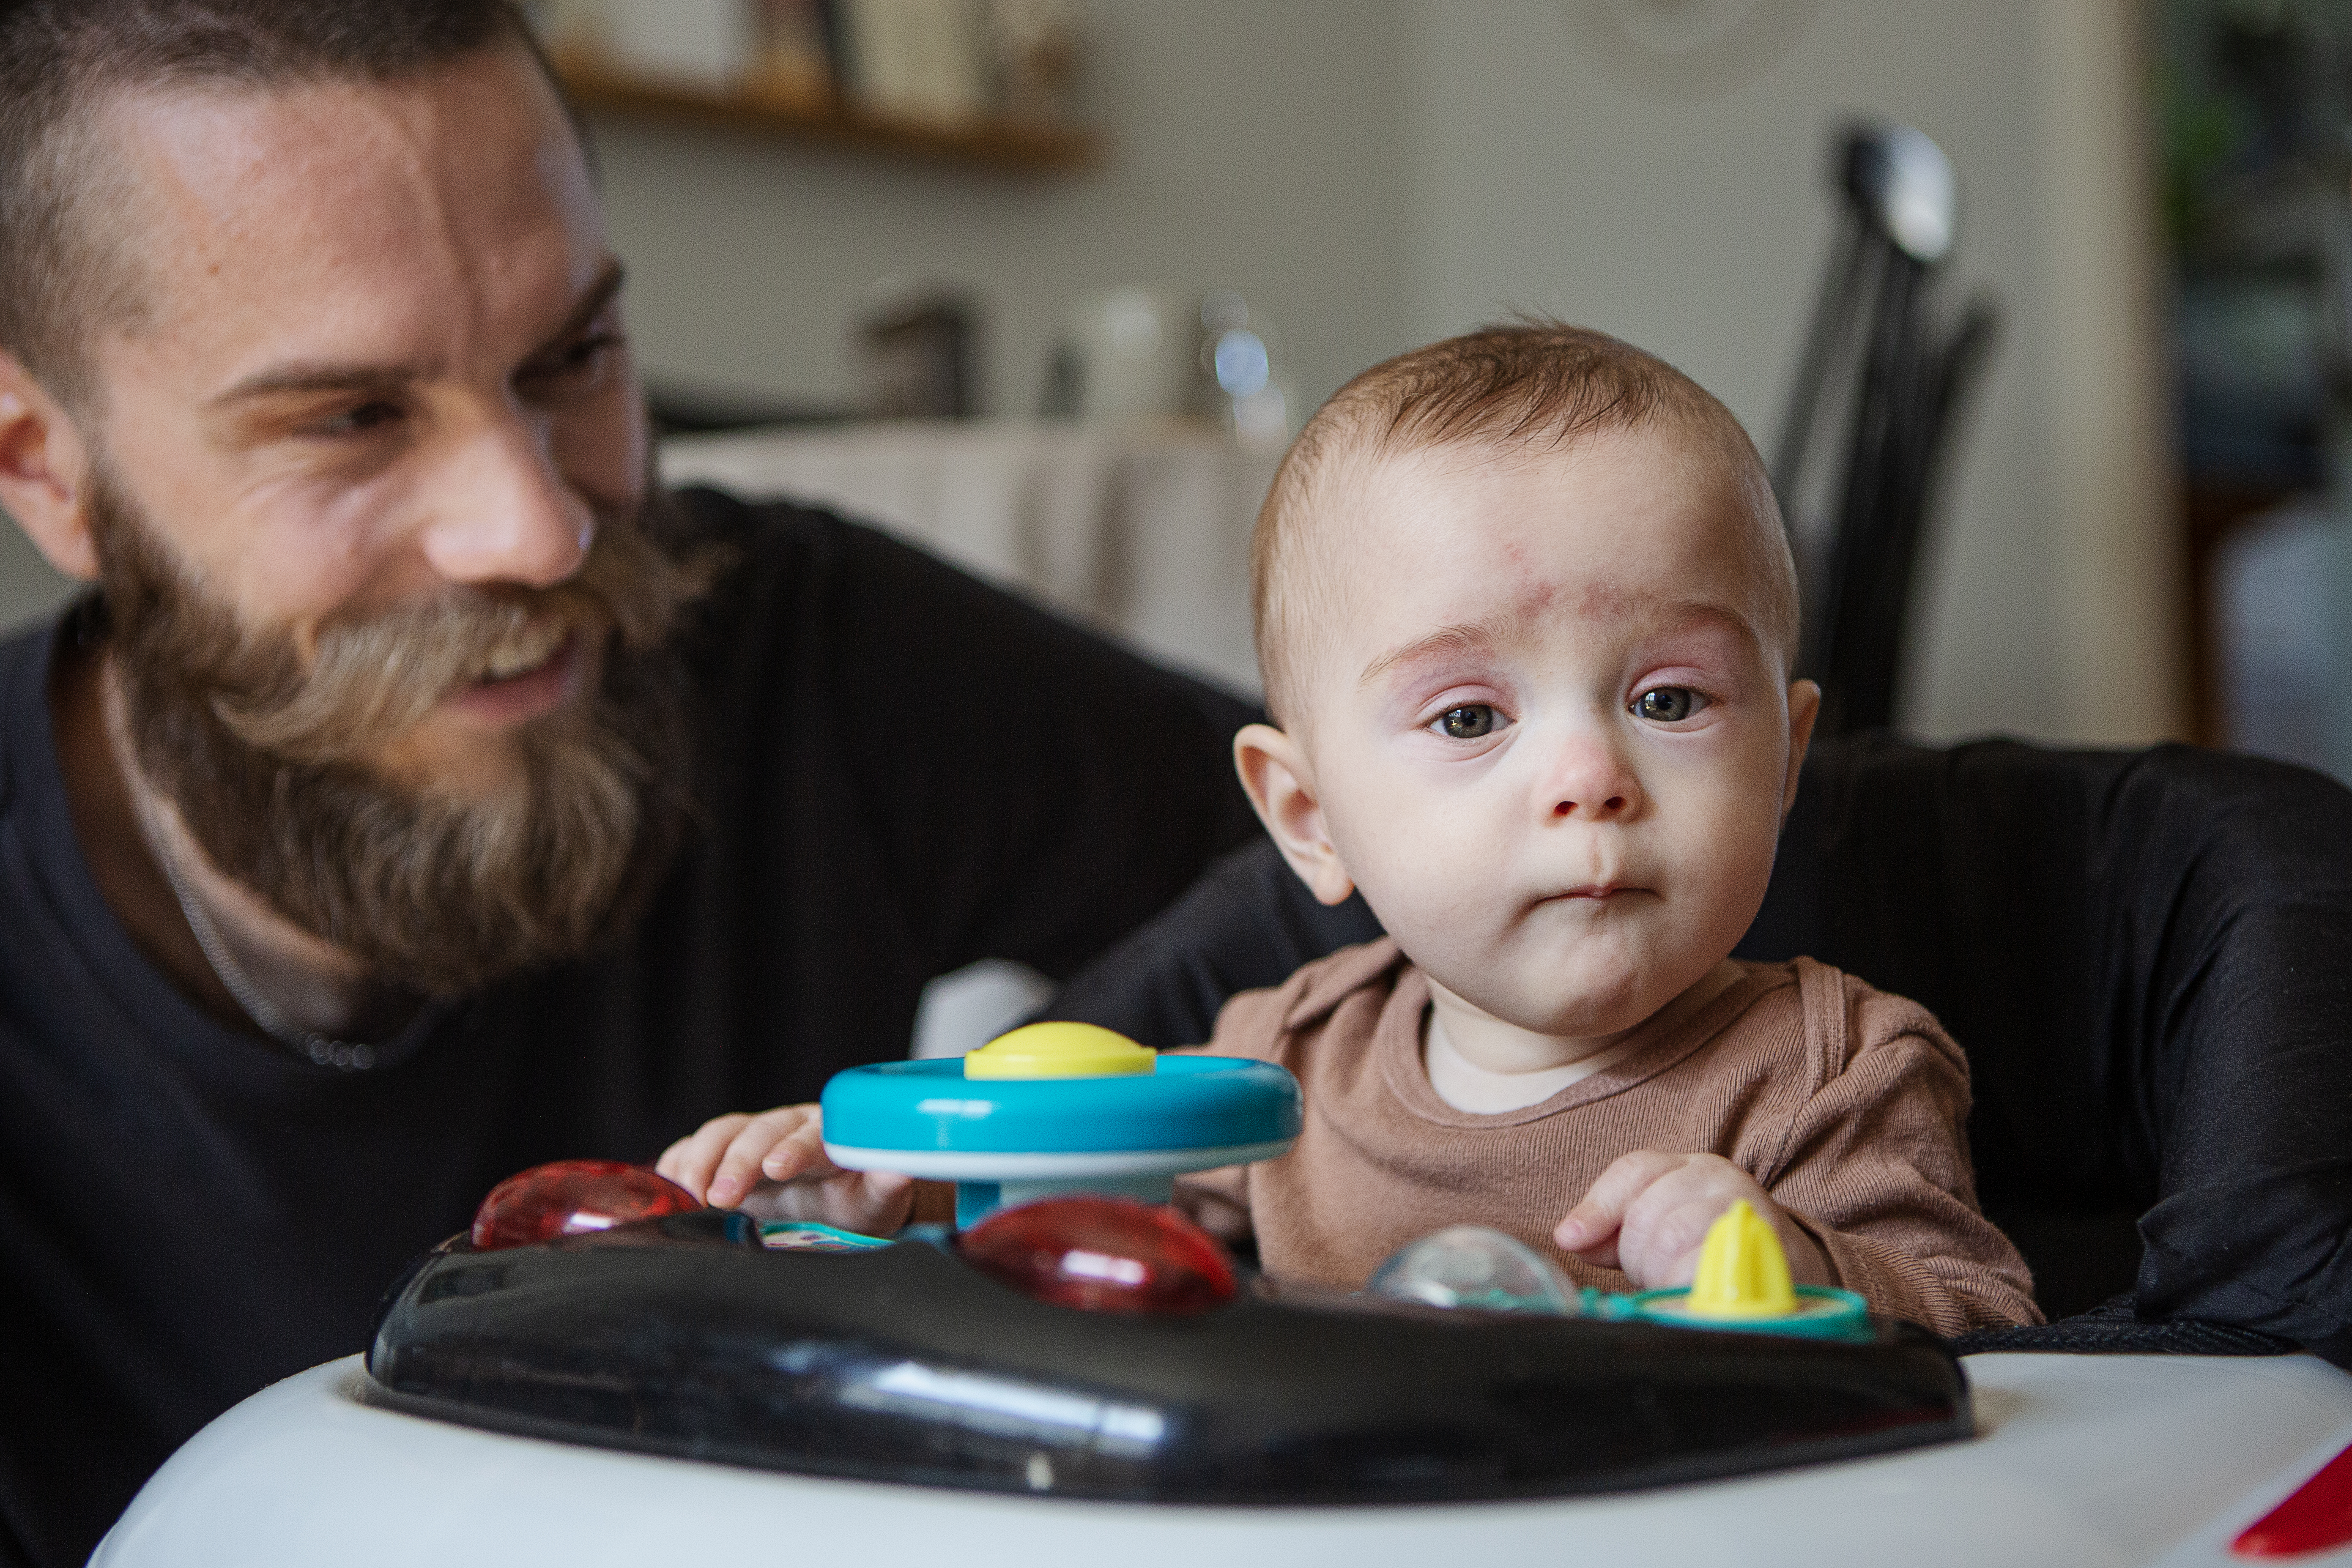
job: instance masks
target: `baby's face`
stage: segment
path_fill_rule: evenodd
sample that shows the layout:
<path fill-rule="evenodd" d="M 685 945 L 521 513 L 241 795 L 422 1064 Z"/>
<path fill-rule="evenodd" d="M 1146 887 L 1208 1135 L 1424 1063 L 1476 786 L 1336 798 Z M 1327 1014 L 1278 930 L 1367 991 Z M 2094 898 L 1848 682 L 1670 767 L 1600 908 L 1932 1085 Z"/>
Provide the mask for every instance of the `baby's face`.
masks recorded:
<path fill-rule="evenodd" d="M 1347 510 L 1337 588 L 1305 675 L 1303 743 L 1331 848 L 1401 947 L 1441 985 L 1489 1016 L 1548 1036 L 1591 1037 L 1633 1027 L 1727 957 L 1760 906 L 1811 708 L 1801 699 L 1796 721 L 1755 521 L 1730 479 L 1687 458 L 1671 433 L 1628 432 L 1587 438 L 1564 452 L 1503 456 L 1473 447 L 1415 452 L 1363 463 L 1329 500 Z"/>

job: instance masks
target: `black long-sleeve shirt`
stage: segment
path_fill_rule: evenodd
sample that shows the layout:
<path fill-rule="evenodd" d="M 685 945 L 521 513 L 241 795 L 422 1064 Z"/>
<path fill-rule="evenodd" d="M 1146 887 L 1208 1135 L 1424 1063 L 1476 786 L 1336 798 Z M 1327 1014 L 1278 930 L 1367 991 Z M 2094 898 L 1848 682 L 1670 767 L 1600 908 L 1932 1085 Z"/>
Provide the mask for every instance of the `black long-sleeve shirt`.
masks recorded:
<path fill-rule="evenodd" d="M 102 900 L 74 834 L 46 701 L 51 657 L 71 617 L 0 646 L 0 1560 L 78 1563 L 150 1471 L 206 1420 L 278 1376 L 362 1349 L 378 1295 L 411 1255 L 465 1226 L 478 1198 L 502 1177 L 541 1160 L 583 1155 L 643 1160 L 715 1113 L 814 1098 L 835 1069 L 905 1053 L 919 989 L 930 977 L 991 955 L 1066 975 L 1175 896 L 1213 857 L 1255 832 L 1227 759 L 1244 704 L 1171 674 L 878 534 L 818 513 L 689 491 L 684 500 L 695 526 L 732 542 L 743 555 L 686 633 L 697 737 L 699 824 L 635 931 L 616 952 L 505 982 L 464 1003 L 430 1008 L 363 1073 L 324 1068 L 215 1022 L 149 963 Z"/>

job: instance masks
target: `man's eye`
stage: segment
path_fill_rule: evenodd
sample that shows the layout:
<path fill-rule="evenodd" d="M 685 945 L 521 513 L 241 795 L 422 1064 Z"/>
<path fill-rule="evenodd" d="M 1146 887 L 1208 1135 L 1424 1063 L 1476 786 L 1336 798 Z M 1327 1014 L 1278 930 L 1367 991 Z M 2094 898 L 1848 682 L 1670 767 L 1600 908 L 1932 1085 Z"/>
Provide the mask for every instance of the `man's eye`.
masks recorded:
<path fill-rule="evenodd" d="M 542 357 L 525 366 L 521 374 L 522 381 L 541 383 L 590 376 L 599 368 L 609 352 L 620 345 L 621 338 L 616 333 L 597 333 L 583 339 L 553 353 Z"/>
<path fill-rule="evenodd" d="M 1706 699 L 1690 689 L 1673 687 L 1650 689 L 1639 695 L 1632 706 L 1632 711 L 1638 717 L 1657 722 L 1669 723 L 1685 720 L 1706 706 Z"/>
<path fill-rule="evenodd" d="M 313 427 L 315 433 L 327 436 L 346 436 L 364 434 L 399 419 L 404 412 L 398 405 L 387 400 L 375 399 L 320 421 Z"/>
<path fill-rule="evenodd" d="M 1484 738 L 1498 728 L 1498 717 L 1490 704 L 1470 704 L 1448 710 L 1439 719 L 1437 726 L 1448 738 L 1462 739 Z"/>

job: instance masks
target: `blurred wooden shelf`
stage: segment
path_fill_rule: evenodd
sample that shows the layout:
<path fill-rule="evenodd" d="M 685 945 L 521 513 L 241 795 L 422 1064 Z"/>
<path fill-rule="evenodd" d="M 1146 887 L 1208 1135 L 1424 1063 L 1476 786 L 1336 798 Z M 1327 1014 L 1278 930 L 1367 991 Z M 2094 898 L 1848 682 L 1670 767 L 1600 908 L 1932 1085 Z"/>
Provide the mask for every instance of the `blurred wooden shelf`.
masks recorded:
<path fill-rule="evenodd" d="M 954 127 L 877 117 L 842 106 L 798 106 L 769 98 L 749 89 L 728 91 L 702 89 L 634 76 L 600 63 L 573 58 L 562 61 L 558 71 L 574 104 L 583 110 L 691 124 L 804 143 L 868 151 L 910 160 L 1010 172 L 1064 173 L 1085 170 L 1100 161 L 1101 139 L 1090 131 L 1001 120 Z"/>

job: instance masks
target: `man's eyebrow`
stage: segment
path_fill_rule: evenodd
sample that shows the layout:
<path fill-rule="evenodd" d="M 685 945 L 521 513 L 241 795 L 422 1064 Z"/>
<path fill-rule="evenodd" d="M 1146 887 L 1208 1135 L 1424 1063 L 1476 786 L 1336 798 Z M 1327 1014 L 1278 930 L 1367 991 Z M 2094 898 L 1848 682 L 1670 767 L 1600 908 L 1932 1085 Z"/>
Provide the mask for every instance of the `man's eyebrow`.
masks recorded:
<path fill-rule="evenodd" d="M 613 302 L 625 282 L 625 270 L 617 258 L 608 258 L 595 279 L 583 294 L 562 324 L 543 343 L 541 352 L 545 352 L 581 333 Z"/>
<path fill-rule="evenodd" d="M 425 370 L 414 364 L 354 364 L 297 363 L 250 375 L 213 398 L 210 405 L 217 409 L 277 395 L 390 390 L 423 378 Z M 625 271 L 618 260 L 608 258 L 597 276 L 575 303 L 561 326 L 533 353 L 541 353 L 582 331 L 612 303 L 625 282 Z"/>

